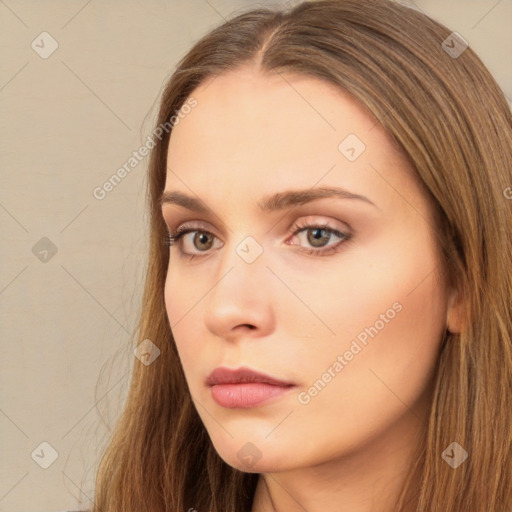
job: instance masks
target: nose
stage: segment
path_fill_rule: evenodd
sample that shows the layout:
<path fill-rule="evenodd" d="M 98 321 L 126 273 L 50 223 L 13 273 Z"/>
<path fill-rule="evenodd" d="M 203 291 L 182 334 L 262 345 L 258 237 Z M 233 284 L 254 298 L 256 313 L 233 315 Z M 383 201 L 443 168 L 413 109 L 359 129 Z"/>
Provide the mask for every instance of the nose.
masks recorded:
<path fill-rule="evenodd" d="M 254 261 L 250 263 L 244 260 L 234 248 L 225 248 L 222 262 L 219 266 L 212 289 L 205 299 L 204 321 L 207 328 L 218 337 L 228 340 L 232 340 L 242 335 L 255 337 L 264 336 L 270 333 L 274 327 L 274 310 L 272 299 L 275 295 L 272 288 L 272 274 L 266 266 L 264 252 Z"/>

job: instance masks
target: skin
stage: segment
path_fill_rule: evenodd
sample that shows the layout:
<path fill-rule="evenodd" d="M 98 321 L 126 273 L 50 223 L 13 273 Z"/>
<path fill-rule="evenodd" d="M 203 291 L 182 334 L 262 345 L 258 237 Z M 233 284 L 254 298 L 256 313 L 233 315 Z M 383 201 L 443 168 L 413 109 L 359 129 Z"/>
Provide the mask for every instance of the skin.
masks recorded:
<path fill-rule="evenodd" d="M 425 426 L 431 400 L 432 378 L 444 330 L 459 331 L 455 293 L 446 286 L 441 274 L 432 209 L 406 160 L 376 120 L 347 93 L 319 79 L 297 75 L 263 74 L 252 67 L 244 67 L 205 81 L 192 94 L 199 105 L 175 126 L 169 143 L 165 191 L 179 191 L 197 197 L 211 210 L 209 214 L 197 214 L 177 205 L 165 204 L 162 213 L 171 231 L 186 222 L 201 233 L 190 233 L 181 240 L 183 251 L 201 255 L 191 262 L 180 255 L 180 244 L 172 246 L 165 290 L 167 312 L 191 395 L 216 450 L 225 462 L 238 469 L 260 474 L 252 511 L 288 511 L 391 512 L 408 470 L 408 464 Z M 234 368 L 244 365 L 297 385 L 295 389 L 275 401 L 248 409 L 225 409 L 214 401 L 204 379 L 220 365 Z M 288 189 L 308 189 L 315 186 L 339 186 L 369 199 L 373 204 L 357 199 L 325 198 L 279 212 L 260 213 L 257 205 L 263 196 Z M 397 303 L 402 307 L 354 357 L 305 405 L 298 400 L 351 346 L 352 341 Z M 320 222 L 353 235 L 347 241 L 324 232 L 323 245 L 314 245 L 314 228 L 295 235 L 297 220 L 308 226 Z M 355 134 L 367 148 L 352 162 L 337 147 L 347 134 Z M 249 235 L 264 249 L 261 255 L 249 265 L 235 249 Z M 262 456 L 251 468 L 236 455 L 250 441 Z M 323 257 L 304 252 L 338 244 L 338 251 Z M 206 230 L 213 238 L 195 239 Z"/>

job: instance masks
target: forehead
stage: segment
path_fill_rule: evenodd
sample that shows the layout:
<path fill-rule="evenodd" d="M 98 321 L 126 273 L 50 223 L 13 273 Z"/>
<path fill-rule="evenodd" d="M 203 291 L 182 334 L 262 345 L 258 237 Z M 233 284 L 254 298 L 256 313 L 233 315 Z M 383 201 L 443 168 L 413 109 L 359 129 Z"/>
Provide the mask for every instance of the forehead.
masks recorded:
<path fill-rule="evenodd" d="M 247 148 L 272 138 L 277 142 L 309 139 L 315 136 L 339 138 L 346 131 L 358 132 L 358 136 L 362 138 L 366 132 L 373 131 L 372 138 L 387 138 L 385 132 L 378 126 L 374 117 L 346 91 L 316 77 L 275 72 L 263 74 L 253 68 L 243 67 L 206 80 L 191 93 L 198 103 L 197 107 L 178 124 L 173 131 L 171 139 L 181 138 L 186 127 L 186 136 L 205 142 L 210 140 L 219 144 L 229 136 L 230 141 L 240 141 Z"/>
<path fill-rule="evenodd" d="M 233 192 L 250 194 L 256 190 L 269 194 L 279 188 L 311 187 L 316 184 L 343 186 L 357 193 L 361 188 L 372 189 L 382 178 L 375 179 L 383 169 L 404 169 L 408 167 L 405 157 L 393 146 L 390 137 L 372 115 L 347 92 L 334 85 L 315 77 L 277 73 L 263 74 L 252 68 L 241 68 L 206 80 L 195 89 L 191 95 L 198 103 L 173 129 L 168 149 L 168 168 L 166 188 L 186 190 L 185 186 L 199 194 L 213 188 L 220 179 L 224 184 L 225 201 Z"/>

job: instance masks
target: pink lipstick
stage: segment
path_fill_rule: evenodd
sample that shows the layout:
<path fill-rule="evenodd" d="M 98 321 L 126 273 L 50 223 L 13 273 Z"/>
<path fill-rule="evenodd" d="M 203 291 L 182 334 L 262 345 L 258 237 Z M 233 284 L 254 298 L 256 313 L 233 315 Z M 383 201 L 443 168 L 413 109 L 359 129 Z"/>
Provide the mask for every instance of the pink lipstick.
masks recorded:
<path fill-rule="evenodd" d="M 250 408 L 262 404 L 287 393 L 290 389 L 296 387 L 293 383 L 282 381 L 270 376 L 245 367 L 234 370 L 223 367 L 218 367 L 206 378 L 206 385 L 210 387 L 213 399 L 220 405 L 227 408 Z"/>

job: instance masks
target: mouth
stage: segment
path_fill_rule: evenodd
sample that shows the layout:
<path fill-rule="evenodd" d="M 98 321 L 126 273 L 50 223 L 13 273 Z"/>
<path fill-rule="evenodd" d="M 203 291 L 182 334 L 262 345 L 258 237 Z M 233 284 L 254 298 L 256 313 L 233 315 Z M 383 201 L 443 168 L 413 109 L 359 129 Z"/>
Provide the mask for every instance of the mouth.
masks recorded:
<path fill-rule="evenodd" d="M 277 399 L 296 387 L 294 383 L 283 381 L 270 376 L 245 367 L 234 370 L 223 367 L 218 367 L 206 378 L 206 385 L 211 389 L 212 397 L 217 403 L 223 407 L 230 408 L 250 408 Z"/>

